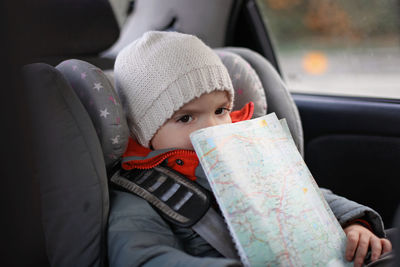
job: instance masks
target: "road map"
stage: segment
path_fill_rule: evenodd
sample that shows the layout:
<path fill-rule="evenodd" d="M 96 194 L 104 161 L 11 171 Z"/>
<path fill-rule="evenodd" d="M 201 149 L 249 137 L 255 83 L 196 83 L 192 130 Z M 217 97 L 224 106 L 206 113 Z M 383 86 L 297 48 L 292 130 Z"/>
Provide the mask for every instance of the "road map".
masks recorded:
<path fill-rule="evenodd" d="M 344 258 L 346 236 L 329 207 L 297 149 L 293 141 L 285 120 L 279 121 L 274 113 L 256 119 L 202 129 L 191 134 L 191 140 L 225 219 L 244 266 L 352 266 Z"/>

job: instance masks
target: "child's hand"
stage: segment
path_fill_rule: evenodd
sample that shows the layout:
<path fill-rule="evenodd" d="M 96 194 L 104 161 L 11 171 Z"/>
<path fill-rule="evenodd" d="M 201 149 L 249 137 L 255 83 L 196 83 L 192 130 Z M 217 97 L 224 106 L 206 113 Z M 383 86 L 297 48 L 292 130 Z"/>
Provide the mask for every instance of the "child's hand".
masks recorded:
<path fill-rule="evenodd" d="M 354 267 L 361 267 L 363 263 L 369 247 L 371 247 L 371 261 L 374 261 L 379 258 L 381 254 L 392 251 L 392 246 L 390 241 L 383 238 L 379 238 L 366 228 L 358 224 L 353 224 L 344 228 L 344 232 L 346 233 L 347 237 L 347 243 L 345 255 L 346 259 L 350 261 L 354 259 Z"/>

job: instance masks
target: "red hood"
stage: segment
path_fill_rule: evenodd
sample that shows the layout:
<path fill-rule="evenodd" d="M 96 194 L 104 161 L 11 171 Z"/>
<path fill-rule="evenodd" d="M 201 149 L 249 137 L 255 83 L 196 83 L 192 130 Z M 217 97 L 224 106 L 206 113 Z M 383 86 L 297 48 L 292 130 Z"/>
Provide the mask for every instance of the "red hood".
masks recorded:
<path fill-rule="evenodd" d="M 199 163 L 198 157 L 193 150 L 175 149 L 154 151 L 144 147 L 137 143 L 134 139 L 130 138 L 127 149 L 122 157 L 122 168 L 126 170 L 137 169 L 149 169 L 154 167 L 166 160 L 168 167 L 172 168 L 192 180 L 196 180 L 195 171 Z M 250 119 L 252 117 L 254 110 L 254 104 L 251 101 L 240 110 L 231 112 L 230 115 L 233 123 Z"/>

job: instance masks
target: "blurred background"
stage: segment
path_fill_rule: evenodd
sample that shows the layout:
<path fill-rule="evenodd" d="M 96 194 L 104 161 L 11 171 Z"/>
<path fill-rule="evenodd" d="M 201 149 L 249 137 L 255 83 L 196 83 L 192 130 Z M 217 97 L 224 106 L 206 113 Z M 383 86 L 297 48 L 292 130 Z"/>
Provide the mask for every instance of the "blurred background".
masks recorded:
<path fill-rule="evenodd" d="M 257 3 L 272 36 L 283 74 L 290 88 L 294 92 L 376 97 L 391 98 L 400 98 L 400 0 L 354 0 L 350 1 L 342 0 L 257 0 Z"/>

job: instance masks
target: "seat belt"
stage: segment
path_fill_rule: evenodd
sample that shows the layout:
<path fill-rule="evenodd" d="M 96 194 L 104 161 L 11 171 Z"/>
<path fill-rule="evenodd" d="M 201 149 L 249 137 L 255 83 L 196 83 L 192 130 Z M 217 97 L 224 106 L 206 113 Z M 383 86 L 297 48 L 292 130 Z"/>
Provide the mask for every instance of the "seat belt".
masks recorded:
<path fill-rule="evenodd" d="M 119 170 L 111 177 L 111 182 L 117 185 L 127 191 L 135 194 L 149 202 L 167 221 L 180 227 L 191 228 L 223 255 L 228 258 L 239 259 L 237 251 L 222 216 L 215 211 L 211 204 L 209 192 L 199 185 L 180 174 L 169 168 L 161 166 L 157 166 L 152 169 L 146 170 L 133 170 L 129 171 Z"/>

